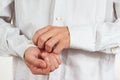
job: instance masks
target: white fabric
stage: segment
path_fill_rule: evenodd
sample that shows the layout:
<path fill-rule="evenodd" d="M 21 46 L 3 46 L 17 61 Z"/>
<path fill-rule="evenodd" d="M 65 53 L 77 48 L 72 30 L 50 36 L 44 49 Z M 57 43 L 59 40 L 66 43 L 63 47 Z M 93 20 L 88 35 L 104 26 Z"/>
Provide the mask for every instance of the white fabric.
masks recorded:
<path fill-rule="evenodd" d="M 0 57 L 0 72 L 1 70 L 0 75 L 0 79 L 5 80 L 13 80 L 13 57 Z M 7 77 L 6 78 L 6 76 L 7 76 Z"/>
<path fill-rule="evenodd" d="M 18 56 L 22 57 L 24 55 L 24 51 L 28 46 L 26 45 L 32 44 L 26 39 L 30 39 L 32 38 L 35 31 L 48 25 L 63 26 L 68 26 L 70 33 L 71 42 L 70 43 L 70 49 L 64 50 L 61 54 L 62 62 L 63 62 L 59 68 L 55 71 L 51 73 L 47 76 L 39 75 L 32 75 L 28 68 L 26 66 L 23 62 L 21 58 L 17 57 L 15 57 L 15 80 L 69 80 L 120 80 L 120 79 L 115 77 L 119 77 L 117 72 L 119 69 L 119 67 L 114 67 L 119 65 L 119 59 L 117 59 L 119 57 L 120 41 L 120 1 L 118 0 L 115 1 L 111 0 L 14 0 L 14 10 L 12 10 L 12 14 L 14 11 L 14 18 L 15 16 L 14 22 L 14 26 L 21 30 L 21 31 L 25 36 L 26 37 L 17 34 L 19 34 L 18 32 L 14 32 L 14 30 L 11 25 L 10 25 L 2 20 L 0 22 L 0 26 L 1 32 L 0 30 L 1 35 L 0 40 L 1 44 L 7 44 L 4 47 L 0 46 L 1 51 L 6 49 L 6 48 L 10 50 L 12 55 Z M 5 13 L 4 14 L 0 14 L 1 18 L 4 17 L 3 19 L 6 20 L 5 18 L 12 18 L 11 13 L 10 7 L 11 3 L 5 3 L 3 8 L 0 7 L 0 13 Z M 13 32 L 8 35 L 9 36 L 3 35 L 7 32 Z M 0 2 L 4 2 L 4 0 L 0 0 Z M 6 30 L 6 29 L 10 29 L 11 30 L 7 31 Z M 7 42 L 6 38 L 7 36 L 8 40 Z M 115 60 L 115 56 L 117 56 L 117 57 Z M 115 6 L 113 4 L 114 2 Z M 14 39 L 14 44 L 13 42 Z"/>

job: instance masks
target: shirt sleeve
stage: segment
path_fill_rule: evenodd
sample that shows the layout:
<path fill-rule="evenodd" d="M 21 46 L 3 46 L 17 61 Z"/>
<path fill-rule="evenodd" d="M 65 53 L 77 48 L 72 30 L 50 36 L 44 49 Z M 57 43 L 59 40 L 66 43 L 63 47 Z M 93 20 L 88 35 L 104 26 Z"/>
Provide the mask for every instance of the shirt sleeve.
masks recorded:
<path fill-rule="evenodd" d="M 3 55 L 1 56 L 6 55 L 4 56 L 8 55 L 6 56 L 10 55 L 14 56 L 18 56 L 22 58 L 23 58 L 25 50 L 29 47 L 32 46 L 34 46 L 32 42 L 33 41 L 28 40 L 24 35 L 20 35 L 20 30 L 8 22 L 12 21 L 11 20 L 12 16 L 11 16 L 12 14 L 11 9 L 11 5 L 13 1 L 14 0 L 1 0 L 0 3 L 0 7 L 1 5 L 0 10 L 0 55 Z"/>
<path fill-rule="evenodd" d="M 120 52 L 120 1 L 116 1 L 115 4 L 115 9 L 117 17 L 116 21 L 112 22 L 103 22 L 94 24 L 82 25 L 68 25 L 68 28 L 70 32 L 70 48 L 81 49 L 94 52 L 95 51 L 105 52 L 106 53 L 111 54 Z"/>

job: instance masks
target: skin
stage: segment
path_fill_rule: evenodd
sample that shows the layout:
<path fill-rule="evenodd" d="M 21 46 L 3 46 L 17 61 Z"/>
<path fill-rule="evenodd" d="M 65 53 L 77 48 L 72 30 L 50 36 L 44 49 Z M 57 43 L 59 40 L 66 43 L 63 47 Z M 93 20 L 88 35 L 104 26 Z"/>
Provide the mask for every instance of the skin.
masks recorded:
<path fill-rule="evenodd" d="M 69 48 L 70 44 L 70 37 L 69 33 L 68 28 L 63 26 L 63 27 L 50 26 L 50 25 L 45 27 L 41 29 L 40 29 L 37 31 L 36 32 L 33 37 L 33 41 L 35 45 L 36 44 L 40 49 L 45 49 L 45 51 L 50 52 L 56 53 L 56 54 L 60 53 L 63 49 Z"/>
<path fill-rule="evenodd" d="M 37 30 L 33 37 L 33 41 L 36 46 L 38 46 L 38 48 L 36 47 L 32 47 L 27 49 L 25 53 L 25 57 L 24 59 L 26 64 L 29 68 L 33 74 L 39 74 L 44 75 L 48 74 L 52 71 L 53 71 L 58 68 L 61 62 L 59 57 L 58 54 L 59 53 L 64 49 L 67 48 L 69 48 L 70 42 L 70 37 L 69 33 L 68 28 L 63 26 L 63 27 L 50 26 L 50 25 L 45 27 L 41 29 Z M 52 54 L 55 53 L 57 54 Z"/>
<path fill-rule="evenodd" d="M 49 53 L 43 50 L 38 49 L 40 48 L 35 47 L 31 47 L 29 48 L 25 51 L 24 60 L 26 64 L 29 68 L 33 74 L 45 75 L 49 74 L 52 70 L 53 71 L 58 68 L 61 63 L 60 57 L 58 55 L 51 53 Z"/>

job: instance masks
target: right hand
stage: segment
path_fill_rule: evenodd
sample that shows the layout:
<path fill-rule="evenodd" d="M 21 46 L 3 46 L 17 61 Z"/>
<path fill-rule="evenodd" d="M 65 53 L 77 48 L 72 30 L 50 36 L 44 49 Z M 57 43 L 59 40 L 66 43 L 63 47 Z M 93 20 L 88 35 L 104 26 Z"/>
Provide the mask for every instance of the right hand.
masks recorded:
<path fill-rule="evenodd" d="M 68 29 L 68 27 L 64 26 L 53 26 L 49 25 L 45 27 L 36 31 L 32 39 L 33 39 L 34 44 L 36 44 L 40 49 L 44 49 L 48 52 L 52 52 L 57 54 L 61 52 L 62 50 L 70 47 L 70 33 Z"/>
<path fill-rule="evenodd" d="M 39 48 L 35 47 L 32 47 L 28 48 L 25 52 L 24 59 L 26 64 L 29 68 L 33 74 L 37 74 L 44 75 L 48 74 L 52 71 L 53 71 L 58 67 L 60 63 L 60 59 L 59 56 L 56 55 L 56 56 L 52 54 L 50 54 L 46 52 L 47 53 L 44 52 L 45 53 L 43 56 L 43 53 L 42 55 L 43 51 L 41 52 Z"/>

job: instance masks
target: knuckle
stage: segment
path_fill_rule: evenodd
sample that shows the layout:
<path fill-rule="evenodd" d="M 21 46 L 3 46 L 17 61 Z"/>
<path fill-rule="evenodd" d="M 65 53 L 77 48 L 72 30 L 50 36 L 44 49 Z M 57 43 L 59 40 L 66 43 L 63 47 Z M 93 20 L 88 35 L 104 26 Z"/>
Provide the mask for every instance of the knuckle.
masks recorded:
<path fill-rule="evenodd" d="M 38 46 L 39 48 L 43 48 L 43 46 L 45 42 L 45 38 L 42 36 L 39 37 Z"/>
<path fill-rule="evenodd" d="M 46 42 L 45 46 L 48 48 L 52 48 L 52 44 L 50 42 Z"/>
<path fill-rule="evenodd" d="M 44 36 L 39 36 L 39 41 L 41 42 L 45 42 L 45 40 Z"/>

